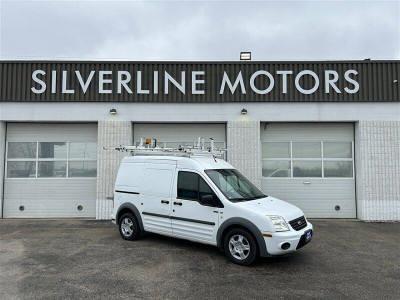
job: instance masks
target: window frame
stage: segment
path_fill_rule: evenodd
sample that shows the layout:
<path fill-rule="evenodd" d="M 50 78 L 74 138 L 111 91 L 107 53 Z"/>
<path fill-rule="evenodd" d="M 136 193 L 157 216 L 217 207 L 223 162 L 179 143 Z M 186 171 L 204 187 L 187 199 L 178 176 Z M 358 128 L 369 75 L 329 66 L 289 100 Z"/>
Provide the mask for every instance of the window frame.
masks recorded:
<path fill-rule="evenodd" d="M 284 180 L 291 179 L 299 179 L 303 180 L 308 179 L 316 179 L 327 180 L 344 179 L 351 180 L 355 179 L 355 166 L 354 141 L 336 140 L 321 140 L 317 141 L 313 140 L 304 140 L 300 141 L 296 140 L 283 140 L 281 141 L 261 141 L 260 145 L 261 165 L 261 169 L 264 161 L 289 161 L 291 169 L 289 177 L 266 177 L 262 176 L 262 179 Z M 320 161 L 322 170 L 321 177 L 293 177 L 293 161 Z M 352 166 L 352 177 L 325 177 L 324 170 L 324 161 L 350 161 Z M 321 158 L 293 158 L 293 143 L 297 142 L 305 143 L 309 142 L 312 143 L 319 142 L 321 146 Z M 284 142 L 288 142 L 290 146 L 290 158 L 266 158 L 262 157 L 262 147 L 263 143 L 282 143 Z M 351 158 L 324 158 L 324 142 L 351 143 Z"/>
<path fill-rule="evenodd" d="M 96 147 L 98 151 L 98 141 L 85 141 L 83 142 L 77 141 L 16 141 L 10 140 L 12 141 L 6 141 L 5 166 L 5 179 L 16 180 L 32 180 L 36 179 L 51 180 L 58 180 L 81 179 L 93 179 L 98 177 L 92 177 L 69 177 L 69 162 L 83 161 L 84 162 L 91 161 L 95 161 L 97 164 L 97 152 L 95 159 L 91 158 L 70 158 L 70 143 L 96 143 Z M 35 162 L 35 177 L 8 177 L 8 161 Z M 9 143 L 36 143 L 36 158 L 8 158 L 8 149 Z M 66 162 L 66 173 L 65 177 L 39 177 L 38 172 L 39 162 Z M 65 143 L 67 148 L 66 157 L 62 158 L 39 158 L 39 143 Z M 97 172 L 97 165 L 96 163 L 96 174 Z"/>
<path fill-rule="evenodd" d="M 209 183 L 202 175 L 202 174 L 193 170 L 188 170 L 182 169 L 177 171 L 176 188 L 176 199 L 180 200 L 184 200 L 196 202 L 203 206 L 199 201 L 200 189 L 199 190 L 200 182 L 200 177 L 204 181 L 213 193 L 216 198 L 219 205 L 213 206 L 209 206 L 212 207 L 223 207 L 223 206 L 222 202 L 212 186 Z M 178 191 L 179 173 L 182 173 L 180 172 L 191 173 L 198 175 L 197 197 L 197 200 L 188 198 L 179 197 L 178 195 Z"/>

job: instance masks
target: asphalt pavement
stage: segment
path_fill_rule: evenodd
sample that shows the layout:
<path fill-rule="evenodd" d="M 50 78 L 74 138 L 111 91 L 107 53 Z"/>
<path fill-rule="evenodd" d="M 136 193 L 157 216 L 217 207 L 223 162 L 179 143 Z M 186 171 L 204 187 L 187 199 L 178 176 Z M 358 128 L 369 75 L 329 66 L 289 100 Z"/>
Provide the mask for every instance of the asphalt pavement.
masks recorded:
<path fill-rule="evenodd" d="M 22 220 L 0 219 L 0 299 L 74 299 L 78 298 L 97 299 L 151 299 L 158 298 L 181 299 L 298 299 L 400 299 L 400 223 L 367 223 L 354 220 L 311 220 L 314 226 L 313 241 L 294 254 L 284 257 L 259 259 L 255 265 L 248 267 L 238 266 L 228 261 L 218 248 L 181 240 L 149 234 L 134 242 L 125 241 L 119 235 L 118 228 L 109 221 L 79 220 Z"/>

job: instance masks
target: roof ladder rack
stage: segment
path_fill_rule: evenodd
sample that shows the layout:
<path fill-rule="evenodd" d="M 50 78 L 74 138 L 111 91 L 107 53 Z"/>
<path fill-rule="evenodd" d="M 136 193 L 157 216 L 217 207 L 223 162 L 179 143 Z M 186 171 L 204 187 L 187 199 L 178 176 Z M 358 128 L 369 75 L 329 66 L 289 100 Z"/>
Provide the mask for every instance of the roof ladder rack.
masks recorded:
<path fill-rule="evenodd" d="M 214 147 L 214 142 L 212 138 L 210 138 L 210 147 L 206 149 L 205 145 L 204 138 L 200 136 L 193 146 L 187 146 L 181 145 L 176 148 L 170 148 L 158 147 L 156 139 L 149 139 L 141 138 L 139 145 L 123 145 L 116 147 L 103 147 L 103 149 L 108 150 L 116 150 L 122 152 L 129 152 L 135 156 L 139 155 L 168 156 L 181 156 L 185 157 L 200 156 L 223 157 L 227 150 Z"/>

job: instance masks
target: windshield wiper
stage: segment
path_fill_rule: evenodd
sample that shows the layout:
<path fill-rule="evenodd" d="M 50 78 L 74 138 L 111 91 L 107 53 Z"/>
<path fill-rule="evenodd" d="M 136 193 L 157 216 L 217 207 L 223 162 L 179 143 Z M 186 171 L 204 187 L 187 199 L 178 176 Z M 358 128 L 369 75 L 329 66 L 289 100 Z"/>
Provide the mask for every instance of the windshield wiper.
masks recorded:
<path fill-rule="evenodd" d="M 247 201 L 259 199 L 267 197 L 266 195 L 261 195 L 263 196 L 258 196 L 246 198 L 232 198 L 228 200 L 232 201 Z"/>
<path fill-rule="evenodd" d="M 235 202 L 243 201 L 247 201 L 247 199 L 245 198 L 231 198 L 228 200 Z"/>
<path fill-rule="evenodd" d="M 262 196 L 257 196 L 252 199 L 259 199 L 269 197 L 266 195 L 260 195 Z"/>

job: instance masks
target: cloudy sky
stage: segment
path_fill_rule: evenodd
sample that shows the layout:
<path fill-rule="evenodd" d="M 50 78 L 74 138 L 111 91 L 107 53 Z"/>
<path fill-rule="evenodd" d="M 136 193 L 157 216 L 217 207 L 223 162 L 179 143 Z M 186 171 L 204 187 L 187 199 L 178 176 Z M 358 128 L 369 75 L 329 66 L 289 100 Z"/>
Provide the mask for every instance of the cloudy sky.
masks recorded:
<path fill-rule="evenodd" d="M 387 59 L 400 58 L 400 1 L 122 1 L 22 1 L 0 0 L 1 34 L 0 54 L 2 59 L 110 59 L 133 60 L 238 60 L 240 51 L 251 51 L 255 60 L 328 59 L 363 59 L 368 58 Z"/>

